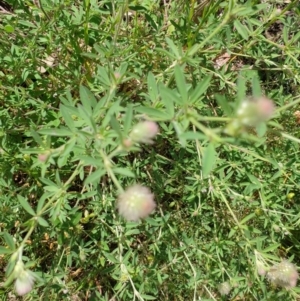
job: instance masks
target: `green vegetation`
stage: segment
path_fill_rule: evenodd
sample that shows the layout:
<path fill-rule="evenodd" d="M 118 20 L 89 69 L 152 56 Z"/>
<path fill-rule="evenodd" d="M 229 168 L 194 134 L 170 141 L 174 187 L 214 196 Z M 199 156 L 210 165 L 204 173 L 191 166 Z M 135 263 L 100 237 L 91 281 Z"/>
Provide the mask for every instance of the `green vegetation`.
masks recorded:
<path fill-rule="evenodd" d="M 111 1 L 91 0 L 7 0 L 0 2 L 0 104 L 0 268 L 0 300 L 16 300 L 18 293 L 25 300 L 104 300 L 108 301 L 151 300 L 300 300 L 300 290 L 297 286 L 300 246 L 300 163 L 299 158 L 300 104 L 300 8 L 298 0 L 285 1 L 273 0 L 201 0 L 115 0 Z"/>

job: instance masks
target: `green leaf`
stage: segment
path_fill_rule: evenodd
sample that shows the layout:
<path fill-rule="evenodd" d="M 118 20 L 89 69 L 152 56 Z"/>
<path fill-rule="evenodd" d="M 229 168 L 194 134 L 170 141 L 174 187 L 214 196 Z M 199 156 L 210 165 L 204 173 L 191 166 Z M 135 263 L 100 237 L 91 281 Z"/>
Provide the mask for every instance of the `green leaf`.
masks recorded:
<path fill-rule="evenodd" d="M 232 114 L 232 110 L 228 102 L 228 101 L 224 95 L 222 95 L 216 94 L 215 97 L 219 105 L 224 112 L 227 116 L 231 116 Z"/>
<path fill-rule="evenodd" d="M 92 183 L 99 183 L 101 178 L 106 172 L 106 170 L 104 169 L 98 169 L 87 177 L 84 182 L 85 185 Z"/>
<path fill-rule="evenodd" d="M 32 130 L 31 129 L 30 133 L 34 140 L 41 146 L 45 145 L 44 144 L 44 142 L 40 135 L 36 132 Z"/>
<path fill-rule="evenodd" d="M 135 178 L 135 174 L 129 170 L 125 168 L 120 168 L 116 167 L 118 168 L 113 168 L 113 172 L 117 174 L 118 174 L 129 177 Z"/>
<path fill-rule="evenodd" d="M 37 209 L 37 214 L 39 215 L 42 208 L 43 208 L 45 201 L 46 200 L 48 196 L 47 197 L 47 193 L 44 193 L 40 198 L 38 202 Z"/>
<path fill-rule="evenodd" d="M 102 252 L 107 259 L 112 263 L 119 263 L 118 259 L 117 259 L 111 254 L 107 252 L 103 251 Z"/>
<path fill-rule="evenodd" d="M 175 55 L 178 60 L 179 58 L 180 60 L 181 56 L 179 52 L 177 47 L 171 39 L 167 38 L 166 37 L 166 41 L 172 51 Z"/>
<path fill-rule="evenodd" d="M 261 89 L 260 84 L 259 78 L 257 74 L 256 73 L 253 77 L 252 82 L 252 93 L 254 97 L 261 97 L 262 93 Z"/>
<path fill-rule="evenodd" d="M 190 98 L 189 102 L 193 104 L 194 103 L 198 101 L 201 96 L 205 93 L 208 88 L 210 84 L 211 78 L 211 76 L 206 76 L 197 86 L 193 91 L 190 96 Z"/>
<path fill-rule="evenodd" d="M 172 121 L 173 126 L 175 130 L 180 143 L 183 146 L 181 147 L 186 147 L 186 138 L 185 140 L 183 136 L 182 138 L 183 130 L 182 125 L 176 121 Z"/>
<path fill-rule="evenodd" d="M 256 214 L 254 213 L 252 213 L 250 214 L 245 217 L 244 217 L 242 221 L 240 221 L 240 225 L 241 225 L 245 223 L 254 217 L 256 217 Z"/>
<path fill-rule="evenodd" d="M 181 67 L 177 65 L 175 67 L 175 78 L 177 86 L 177 88 L 180 93 L 182 100 L 183 104 L 186 104 L 188 100 L 188 94 L 187 87 L 184 74 Z"/>
<path fill-rule="evenodd" d="M 247 90 L 246 82 L 247 82 L 245 75 L 242 73 L 240 73 L 238 77 L 237 86 L 237 106 L 245 99 Z"/>
<path fill-rule="evenodd" d="M 91 91 L 86 87 L 82 85 L 80 85 L 80 98 L 81 102 L 83 105 L 86 111 L 91 115 L 92 113 L 92 108 L 95 108 L 97 104 L 97 101 L 95 97 Z"/>
<path fill-rule="evenodd" d="M 15 250 L 15 243 L 13 238 L 8 232 L 4 232 L 3 235 L 4 239 L 10 250 L 13 250 L 11 251 Z"/>
<path fill-rule="evenodd" d="M 263 137 L 265 134 L 267 130 L 267 126 L 266 123 L 263 122 L 259 124 L 256 128 L 257 133 L 259 137 Z"/>
<path fill-rule="evenodd" d="M 3 285 L 5 287 L 6 287 L 12 283 L 15 277 L 15 273 L 13 273 L 13 271 L 15 267 L 16 263 L 16 259 L 12 260 L 12 258 L 15 256 L 11 256 L 10 260 L 6 268 L 5 274 L 6 276 L 6 280 Z"/>
<path fill-rule="evenodd" d="M 168 114 L 169 115 L 173 118 L 174 114 L 174 105 L 173 101 L 175 100 L 177 96 L 174 96 L 173 98 L 173 94 L 171 90 L 165 87 L 161 86 L 160 87 L 160 94 L 162 103 L 165 105 L 166 111 Z"/>
<path fill-rule="evenodd" d="M 285 45 L 289 44 L 289 38 L 290 40 L 289 35 L 289 30 L 288 26 L 284 26 L 282 33 L 282 35 L 284 42 Z"/>
<path fill-rule="evenodd" d="M 150 15 L 146 13 L 144 14 L 146 19 L 151 26 L 156 30 L 158 30 L 158 27 L 156 23 L 151 16 L 152 15 Z"/>
<path fill-rule="evenodd" d="M 102 127 L 106 127 L 109 123 L 111 119 L 112 116 L 115 115 L 117 116 L 120 111 L 124 109 L 120 106 L 120 100 L 117 100 L 117 102 L 116 100 L 105 114 L 104 117 L 105 115 L 104 119 L 102 119 L 101 125 Z"/>
<path fill-rule="evenodd" d="M 157 297 L 155 297 L 148 295 L 142 294 L 141 297 L 145 300 L 157 300 Z"/>
<path fill-rule="evenodd" d="M 144 107 L 137 107 L 134 109 L 138 112 L 143 113 L 147 115 L 152 119 L 158 121 L 168 121 L 172 119 L 172 116 L 171 116 L 167 113 L 154 108 Z"/>
<path fill-rule="evenodd" d="M 245 27 L 237 18 L 234 22 L 234 25 L 239 34 L 243 37 L 244 40 L 248 40 L 249 36 L 247 27 Z"/>
<path fill-rule="evenodd" d="M 236 227 L 235 227 L 231 229 L 229 235 L 228 234 L 228 239 L 230 239 L 236 232 L 238 228 Z"/>
<path fill-rule="evenodd" d="M 74 120 L 73 122 L 72 116 L 71 118 L 72 113 L 66 106 L 62 105 L 60 105 L 60 111 L 63 118 L 67 126 L 71 131 L 75 131 Z"/>
<path fill-rule="evenodd" d="M 71 221 L 74 226 L 77 225 L 82 217 L 82 213 L 81 212 L 77 212 L 73 217 L 72 215 Z"/>
<path fill-rule="evenodd" d="M 183 133 L 179 136 L 187 140 L 203 140 L 207 139 L 206 135 L 204 135 L 204 134 L 197 132 L 188 131 Z"/>
<path fill-rule="evenodd" d="M 123 127 L 124 135 L 127 135 L 131 127 L 133 115 L 133 109 L 132 104 L 129 104 L 127 107 L 126 113 L 124 117 L 124 125 Z"/>
<path fill-rule="evenodd" d="M 5 25 L 4 27 L 4 31 L 8 33 L 13 33 L 14 31 L 14 27 L 10 25 Z"/>
<path fill-rule="evenodd" d="M 18 23 L 23 25 L 27 27 L 36 28 L 36 25 L 28 21 L 24 20 L 19 20 Z"/>
<path fill-rule="evenodd" d="M 267 253 L 268 253 L 268 252 L 276 250 L 277 248 L 281 246 L 281 244 L 277 243 L 271 245 L 270 246 L 263 250 L 261 251 Z"/>
<path fill-rule="evenodd" d="M 43 218 L 42 217 L 38 217 L 37 220 L 37 221 L 41 226 L 45 227 L 49 227 L 49 225 L 47 221 Z"/>
<path fill-rule="evenodd" d="M 52 136 L 62 136 L 60 137 L 68 136 L 70 137 L 74 135 L 68 128 L 65 128 L 61 127 L 61 128 L 43 129 L 39 130 L 39 133 L 42 134 Z"/>
<path fill-rule="evenodd" d="M 209 144 L 205 149 L 203 154 L 202 165 L 202 169 L 203 177 L 207 177 L 209 175 L 213 168 L 215 163 L 216 157 L 216 152 L 213 143 L 209 143 Z"/>
<path fill-rule="evenodd" d="M 122 132 L 120 128 L 120 124 L 119 123 L 115 117 L 116 116 L 111 116 L 111 118 L 110 123 L 112 128 L 118 135 L 121 140 L 122 140 L 122 136 L 123 136 Z"/>
<path fill-rule="evenodd" d="M 82 162 L 85 166 L 90 165 L 94 166 L 95 167 L 102 167 L 102 160 L 100 158 L 96 158 L 89 156 L 81 155 L 77 155 L 76 158 L 82 161 Z"/>
<path fill-rule="evenodd" d="M 138 229 L 131 229 L 127 231 L 126 232 L 124 236 L 128 236 L 140 234 L 140 230 Z"/>
<path fill-rule="evenodd" d="M 4 247 L 2 246 L 0 246 L 0 254 L 8 254 L 12 253 L 12 250 Z"/>
<path fill-rule="evenodd" d="M 152 102 L 155 103 L 158 99 L 159 97 L 158 90 L 155 78 L 153 74 L 154 73 L 149 72 L 148 75 L 147 79 L 148 89 L 148 93 Z"/>
<path fill-rule="evenodd" d="M 292 38 L 289 43 L 289 44 L 293 44 L 299 42 L 300 38 L 300 31 L 296 33 Z"/>
<path fill-rule="evenodd" d="M 40 181 L 46 185 L 51 186 L 55 186 L 59 187 L 57 184 L 49 179 L 45 178 L 39 178 Z"/>
<path fill-rule="evenodd" d="M 94 134 L 96 131 L 96 125 L 93 118 L 91 113 L 84 107 L 80 105 L 78 105 L 78 111 L 81 118 L 83 119 L 93 132 Z"/>
<path fill-rule="evenodd" d="M 75 138 L 71 138 L 64 146 L 64 148 L 62 152 L 61 152 L 59 157 L 57 161 L 58 167 L 62 168 L 65 164 L 66 165 L 68 159 L 71 151 L 73 151 L 74 147 L 76 143 L 76 139 Z"/>
<path fill-rule="evenodd" d="M 100 80 L 106 87 L 110 87 L 111 85 L 111 81 L 108 74 L 107 70 L 103 67 L 102 66 L 98 66 L 98 70 L 97 74 Z M 95 48 L 98 46 L 94 46 Z"/>
<path fill-rule="evenodd" d="M 30 215 L 34 216 L 36 215 L 34 211 L 31 207 L 27 201 L 23 196 L 19 195 L 17 195 L 18 200 L 21 205 Z"/>
<path fill-rule="evenodd" d="M 173 102 L 176 103 L 181 106 L 184 104 L 182 100 L 175 91 L 170 89 L 166 87 L 162 84 L 160 84 L 159 87 L 159 91 L 161 99 L 165 106 L 167 106 L 166 102 L 172 103 L 173 105 Z"/>

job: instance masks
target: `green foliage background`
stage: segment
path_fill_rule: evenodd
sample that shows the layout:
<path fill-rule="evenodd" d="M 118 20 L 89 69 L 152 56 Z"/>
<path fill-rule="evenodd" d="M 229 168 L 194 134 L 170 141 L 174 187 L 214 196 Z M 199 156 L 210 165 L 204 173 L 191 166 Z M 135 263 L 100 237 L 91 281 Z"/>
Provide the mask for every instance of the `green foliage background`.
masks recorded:
<path fill-rule="evenodd" d="M 38 276 L 33 290 L 23 300 L 299 300 L 299 287 L 290 290 L 274 287 L 256 271 L 256 262 L 260 257 L 270 266 L 286 257 L 299 267 L 299 176 L 299 119 L 294 115 L 299 109 L 299 88 L 300 10 L 298 1 L 199 1 L 103 1 L 91 0 L 79 1 L 55 0 L 23 1 L 1 1 L 0 90 L 0 142 L 1 146 L 0 167 L 0 244 L 1 279 L 8 280 L 16 259 L 12 255 L 22 250 L 23 262 Z M 274 118 L 268 124 L 230 136 L 223 131 L 233 118 L 236 109 L 245 96 L 252 94 L 256 96 L 263 94 L 274 100 L 277 108 Z M 148 186 L 153 192 L 158 205 L 155 213 L 144 221 L 136 223 L 126 222 L 116 214 L 115 205 L 119 186 L 126 187 L 136 182 Z M 145 118 L 157 121 L 161 132 L 152 146 L 138 145 L 127 151 L 121 146 L 135 123 Z M 0 300 L 12 300 L 13 284 L 0 285 Z M 228 296 L 220 296 L 217 285 L 227 280 L 233 288 Z"/>

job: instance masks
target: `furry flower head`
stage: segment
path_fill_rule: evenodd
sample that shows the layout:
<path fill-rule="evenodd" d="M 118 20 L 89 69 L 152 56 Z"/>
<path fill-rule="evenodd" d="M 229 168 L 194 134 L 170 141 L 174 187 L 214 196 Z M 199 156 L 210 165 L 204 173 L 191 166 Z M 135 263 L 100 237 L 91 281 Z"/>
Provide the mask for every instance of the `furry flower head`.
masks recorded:
<path fill-rule="evenodd" d="M 130 135 L 130 137 L 134 142 L 139 143 L 149 144 L 153 144 L 153 140 L 158 133 L 159 131 L 158 124 L 152 121 L 143 121 L 134 126 Z"/>
<path fill-rule="evenodd" d="M 271 267 L 270 270 L 267 275 L 269 281 L 275 285 L 287 288 L 292 288 L 296 286 L 297 285 L 297 281 L 299 276 L 296 268 L 293 264 L 286 260 L 283 260 L 282 262 Z"/>
<path fill-rule="evenodd" d="M 139 219 L 147 217 L 155 209 L 156 205 L 154 201 L 154 196 L 151 192 L 149 188 L 137 184 L 128 188 L 118 196 L 117 208 L 120 215 L 124 217 L 128 221 L 138 221 Z"/>
<path fill-rule="evenodd" d="M 15 289 L 18 295 L 22 296 L 28 293 L 33 289 L 34 281 L 34 277 L 27 271 L 25 270 L 24 269 L 16 279 L 15 284 Z"/>
<path fill-rule="evenodd" d="M 255 126 L 261 123 L 262 122 L 268 121 L 272 116 L 275 110 L 275 106 L 273 101 L 265 97 L 258 97 L 260 98 L 248 99 L 244 100 L 237 111 L 237 115 L 241 123 L 247 126 Z"/>

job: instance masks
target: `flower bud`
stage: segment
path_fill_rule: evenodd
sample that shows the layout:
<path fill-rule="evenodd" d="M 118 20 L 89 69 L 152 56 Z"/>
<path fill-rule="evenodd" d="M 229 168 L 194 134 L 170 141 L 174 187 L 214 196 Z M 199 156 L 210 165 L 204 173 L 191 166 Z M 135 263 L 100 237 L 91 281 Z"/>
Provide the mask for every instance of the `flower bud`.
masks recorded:
<path fill-rule="evenodd" d="M 269 281 L 275 285 L 287 288 L 291 288 L 296 286 L 298 277 L 298 273 L 296 268 L 293 264 L 286 260 L 283 260 L 282 262 L 271 267 L 270 270 L 267 275 Z"/>
<path fill-rule="evenodd" d="M 227 295 L 230 293 L 231 289 L 231 287 L 229 283 L 228 282 L 224 282 L 218 285 L 218 290 L 219 292 L 222 296 Z"/>
<path fill-rule="evenodd" d="M 124 147 L 127 149 L 131 147 L 132 145 L 132 140 L 130 139 L 124 139 L 122 142 Z"/>
<path fill-rule="evenodd" d="M 47 152 L 40 153 L 38 156 L 38 160 L 43 163 L 46 163 L 51 153 L 50 151 L 45 151 Z"/>
<path fill-rule="evenodd" d="M 158 133 L 159 129 L 157 123 L 156 123 L 152 121 L 143 121 L 134 126 L 134 127 L 131 133 L 130 132 L 130 137 L 134 142 L 139 143 L 152 144 L 153 142 L 152 138 L 153 139 Z"/>
<path fill-rule="evenodd" d="M 256 263 L 257 273 L 262 276 L 265 276 L 266 272 L 266 268 L 264 264 L 260 261 L 256 261 Z"/>
<path fill-rule="evenodd" d="M 123 193 L 121 193 L 118 198 L 117 207 L 120 215 L 124 217 L 127 221 L 136 221 L 140 219 L 146 217 L 155 209 L 156 205 L 154 201 L 154 196 L 149 189 L 138 184 L 128 187 Z"/>
<path fill-rule="evenodd" d="M 83 248 L 79 247 L 80 251 L 79 252 L 79 257 L 82 262 L 85 262 L 86 260 L 86 256 L 85 252 Z"/>

